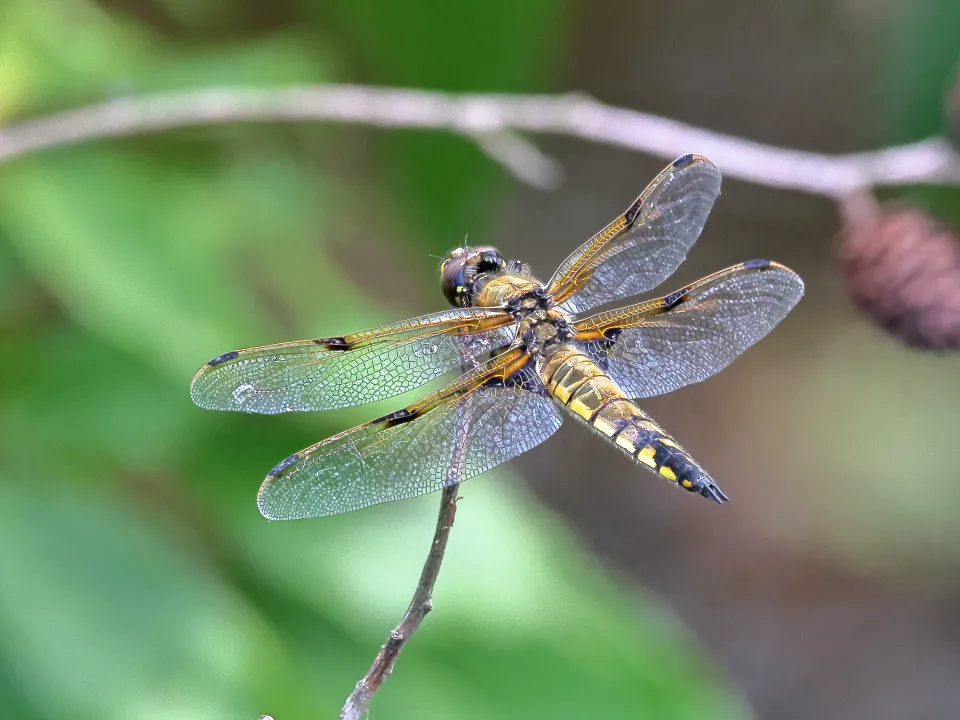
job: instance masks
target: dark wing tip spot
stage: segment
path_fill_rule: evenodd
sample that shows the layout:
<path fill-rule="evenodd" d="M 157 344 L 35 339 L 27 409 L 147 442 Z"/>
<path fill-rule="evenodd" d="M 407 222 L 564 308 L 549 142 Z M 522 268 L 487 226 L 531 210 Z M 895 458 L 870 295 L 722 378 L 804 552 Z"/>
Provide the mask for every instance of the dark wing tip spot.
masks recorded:
<path fill-rule="evenodd" d="M 703 166 L 711 167 L 719 173 L 719 170 L 714 162 L 704 155 L 697 153 L 688 153 L 676 159 L 671 165 L 674 169 L 681 170 L 696 164 Z"/>
<path fill-rule="evenodd" d="M 764 259 L 753 259 L 743 263 L 743 267 L 746 269 L 764 269 L 770 267 L 772 263 L 768 260 Z"/>
<path fill-rule="evenodd" d="M 277 465 L 269 472 L 267 477 L 270 479 L 275 479 L 289 467 L 299 461 L 301 457 L 299 453 L 297 453 L 286 458 Z"/>
<path fill-rule="evenodd" d="M 214 358 L 207 363 L 207 366 L 214 367 L 234 359 L 240 355 L 239 351 L 230 351 Z"/>

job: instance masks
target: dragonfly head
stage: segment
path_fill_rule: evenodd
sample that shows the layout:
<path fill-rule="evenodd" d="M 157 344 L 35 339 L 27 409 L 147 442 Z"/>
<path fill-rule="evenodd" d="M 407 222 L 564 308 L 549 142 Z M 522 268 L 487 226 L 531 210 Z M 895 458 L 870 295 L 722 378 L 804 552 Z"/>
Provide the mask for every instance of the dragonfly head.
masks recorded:
<path fill-rule="evenodd" d="M 452 250 L 443 261 L 440 268 L 442 292 L 452 306 L 465 307 L 469 306 L 474 295 L 474 286 L 478 277 L 485 274 L 503 272 L 506 267 L 506 262 L 498 250 L 490 246 L 478 246 L 474 247 L 458 247 Z"/>

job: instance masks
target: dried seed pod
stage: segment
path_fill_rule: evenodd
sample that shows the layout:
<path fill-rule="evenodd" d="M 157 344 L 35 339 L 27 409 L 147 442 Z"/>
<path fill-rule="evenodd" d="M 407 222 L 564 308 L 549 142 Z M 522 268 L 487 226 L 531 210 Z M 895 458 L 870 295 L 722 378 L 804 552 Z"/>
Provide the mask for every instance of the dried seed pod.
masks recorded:
<path fill-rule="evenodd" d="M 952 232 L 922 210 L 902 204 L 872 205 L 872 212 L 864 212 L 861 197 L 858 212 L 847 212 L 848 222 L 841 235 L 839 258 L 848 293 L 854 303 L 881 326 L 910 345 L 927 348 L 960 348 L 960 244 Z"/>

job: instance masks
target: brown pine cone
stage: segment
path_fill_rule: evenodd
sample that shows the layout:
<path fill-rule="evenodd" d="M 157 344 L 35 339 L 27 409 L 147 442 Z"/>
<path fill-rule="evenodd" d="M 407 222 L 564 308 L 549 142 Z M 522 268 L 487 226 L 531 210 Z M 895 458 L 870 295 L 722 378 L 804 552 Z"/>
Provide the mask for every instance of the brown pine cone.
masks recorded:
<path fill-rule="evenodd" d="M 869 215 L 860 215 L 842 231 L 839 258 L 848 293 L 853 302 L 883 328 L 913 346 L 938 349 L 960 347 L 960 245 L 953 233 L 920 209 L 901 204 L 877 206 Z"/>

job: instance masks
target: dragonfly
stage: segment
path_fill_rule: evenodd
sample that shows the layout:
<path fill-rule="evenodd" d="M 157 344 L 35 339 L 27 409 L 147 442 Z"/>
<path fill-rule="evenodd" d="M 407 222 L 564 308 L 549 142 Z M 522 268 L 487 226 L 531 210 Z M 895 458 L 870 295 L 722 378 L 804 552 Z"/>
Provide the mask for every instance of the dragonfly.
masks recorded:
<path fill-rule="evenodd" d="M 475 477 L 544 442 L 560 427 L 566 413 L 578 418 L 637 463 L 672 484 L 719 503 L 729 499 L 699 463 L 636 402 L 712 377 L 775 327 L 800 300 L 805 286 L 797 273 L 772 260 L 752 260 L 721 270 L 658 298 L 609 309 L 603 307 L 653 290 L 675 272 L 698 238 L 720 190 L 721 173 L 705 156 L 690 154 L 670 163 L 624 212 L 567 257 L 546 285 L 534 277 L 528 264 L 507 260 L 492 246 L 460 246 L 449 252 L 440 265 L 440 287 L 451 309 L 351 334 L 267 345 L 223 353 L 206 363 L 191 381 L 191 399 L 203 408 L 265 414 L 336 409 L 384 400 L 451 376 L 448 382 L 421 399 L 384 416 L 335 435 L 286 458 L 268 473 L 258 493 L 258 508 L 267 519 L 298 519 L 330 515 L 432 492 Z"/>

